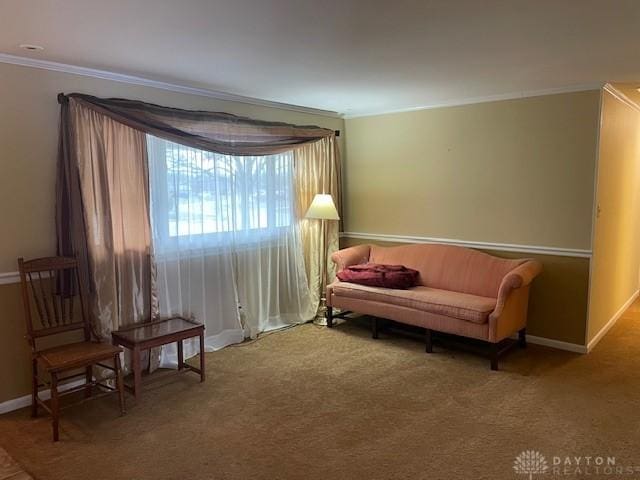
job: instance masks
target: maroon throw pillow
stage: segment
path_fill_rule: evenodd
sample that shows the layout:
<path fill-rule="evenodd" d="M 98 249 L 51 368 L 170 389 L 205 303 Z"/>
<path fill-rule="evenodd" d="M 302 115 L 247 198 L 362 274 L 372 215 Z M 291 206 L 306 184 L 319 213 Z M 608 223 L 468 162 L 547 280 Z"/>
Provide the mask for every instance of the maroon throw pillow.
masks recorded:
<path fill-rule="evenodd" d="M 347 267 L 336 274 L 340 281 L 354 283 L 369 286 L 398 289 L 407 289 L 416 286 L 418 281 L 419 272 L 401 265 L 388 265 L 368 263 L 366 264 L 354 265 Z"/>

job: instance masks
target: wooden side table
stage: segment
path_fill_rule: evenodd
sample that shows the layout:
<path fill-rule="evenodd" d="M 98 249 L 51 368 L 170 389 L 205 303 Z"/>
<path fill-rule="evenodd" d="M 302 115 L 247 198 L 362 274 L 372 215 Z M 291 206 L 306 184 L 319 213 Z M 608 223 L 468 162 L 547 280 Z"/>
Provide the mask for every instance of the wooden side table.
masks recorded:
<path fill-rule="evenodd" d="M 141 391 L 142 369 L 140 356 L 142 351 L 168 344 L 173 342 L 177 342 L 178 370 L 189 370 L 200 375 L 200 381 L 205 382 L 204 339 L 204 325 L 191 320 L 179 317 L 175 317 L 151 322 L 134 325 L 112 332 L 112 343 L 130 349 L 132 353 L 133 387 L 125 385 L 126 390 L 132 392 L 137 402 Z M 199 336 L 200 352 L 200 369 L 184 363 L 183 355 L 183 340 Z"/>

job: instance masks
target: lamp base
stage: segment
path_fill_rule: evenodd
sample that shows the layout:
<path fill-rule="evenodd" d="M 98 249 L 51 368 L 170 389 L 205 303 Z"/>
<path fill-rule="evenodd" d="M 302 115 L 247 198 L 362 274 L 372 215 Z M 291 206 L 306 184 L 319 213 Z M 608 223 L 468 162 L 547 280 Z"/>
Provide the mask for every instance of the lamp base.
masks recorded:
<path fill-rule="evenodd" d="M 327 324 L 326 317 L 322 316 L 318 316 L 313 319 L 313 324 L 317 326 L 327 326 Z M 347 321 L 341 318 L 334 318 L 333 321 L 333 326 L 339 325 L 346 322 Z"/>
<path fill-rule="evenodd" d="M 327 312 L 326 303 L 326 297 L 322 296 L 320 299 L 320 301 L 316 316 L 313 321 L 314 325 L 327 326 L 326 317 L 326 310 Z"/>
<path fill-rule="evenodd" d="M 323 316 L 317 315 L 313 320 L 313 324 L 317 326 L 327 326 L 327 322 L 325 317 Z"/>
<path fill-rule="evenodd" d="M 320 305 L 318 309 L 316 317 L 313 320 L 313 324 L 319 326 L 327 326 L 326 313 L 327 313 L 326 302 L 326 297 L 321 297 L 320 301 Z M 334 316 L 333 321 L 333 326 L 338 325 L 345 322 L 345 320 L 340 318 L 335 318 Z"/>

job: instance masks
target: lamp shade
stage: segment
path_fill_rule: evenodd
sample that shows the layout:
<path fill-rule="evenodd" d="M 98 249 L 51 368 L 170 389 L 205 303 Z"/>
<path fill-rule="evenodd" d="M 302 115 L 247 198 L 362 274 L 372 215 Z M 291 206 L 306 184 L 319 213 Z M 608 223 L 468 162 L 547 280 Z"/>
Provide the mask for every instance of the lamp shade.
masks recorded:
<path fill-rule="evenodd" d="M 306 213 L 305 218 L 331 220 L 340 220 L 339 216 L 331 195 L 329 194 L 316 194 L 309 208 Z"/>

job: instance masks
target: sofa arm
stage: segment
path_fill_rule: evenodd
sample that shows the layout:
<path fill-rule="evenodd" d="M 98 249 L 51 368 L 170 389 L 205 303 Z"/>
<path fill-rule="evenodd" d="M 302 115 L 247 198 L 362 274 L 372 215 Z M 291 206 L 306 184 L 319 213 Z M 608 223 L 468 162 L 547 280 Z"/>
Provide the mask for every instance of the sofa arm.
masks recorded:
<path fill-rule="evenodd" d="M 533 260 L 528 260 L 507 274 L 503 279 L 499 288 L 496 307 L 489 317 L 490 331 L 490 341 L 498 341 L 525 327 L 526 323 L 529 289 L 530 284 L 533 280 L 542 270 L 542 266 L 540 262 Z"/>
<path fill-rule="evenodd" d="M 358 245 L 344 249 L 343 249 L 333 253 L 331 256 L 332 261 L 336 264 L 338 272 L 349 266 L 359 264 L 366 263 L 369 261 L 370 251 L 370 245 Z"/>
<path fill-rule="evenodd" d="M 529 260 L 510 271 L 505 277 L 504 276 L 498 291 L 496 310 L 491 315 L 496 317 L 499 316 L 503 309 L 509 296 L 513 290 L 528 286 L 531 282 L 542 270 L 542 266 L 540 262 L 533 260 Z"/>

